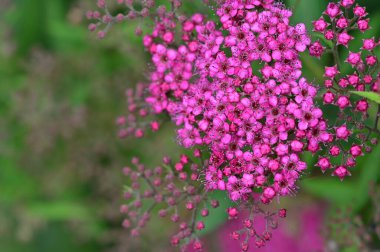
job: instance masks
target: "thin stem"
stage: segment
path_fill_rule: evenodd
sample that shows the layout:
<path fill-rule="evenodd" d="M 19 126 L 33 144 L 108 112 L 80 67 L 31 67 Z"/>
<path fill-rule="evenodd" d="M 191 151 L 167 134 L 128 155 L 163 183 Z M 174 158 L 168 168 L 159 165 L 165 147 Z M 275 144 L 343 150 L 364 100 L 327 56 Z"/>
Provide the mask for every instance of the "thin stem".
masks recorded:
<path fill-rule="evenodd" d="M 146 182 L 149 186 L 154 192 L 156 194 L 158 193 L 156 189 L 153 185 L 149 178 L 147 178 L 142 172 L 141 176 Z"/>
<path fill-rule="evenodd" d="M 195 228 L 196 215 L 198 210 L 198 205 L 197 205 L 194 210 L 192 214 L 191 225 L 191 233 L 193 233 Z"/>
<path fill-rule="evenodd" d="M 366 137 L 366 141 L 369 140 L 370 135 L 374 132 L 375 133 L 380 134 L 380 130 L 378 128 L 379 123 L 380 119 L 380 104 L 379 104 L 377 109 L 375 121 L 373 128 L 368 126 L 364 126 L 368 129 L 368 133 Z"/>
<path fill-rule="evenodd" d="M 335 63 L 337 66 L 339 71 L 340 69 L 340 62 L 338 50 L 337 43 L 337 38 L 334 38 L 333 44 L 334 43 L 332 51 Z M 334 34 L 337 34 L 336 29 L 335 21 L 334 20 L 332 25 Z"/>
<path fill-rule="evenodd" d="M 332 51 L 334 59 L 334 61 L 338 68 L 339 71 L 340 68 L 340 62 L 339 55 L 336 43 L 335 43 Z"/>
<path fill-rule="evenodd" d="M 379 103 L 377 110 L 375 122 L 374 126 L 374 130 L 377 131 L 378 131 L 378 127 L 380 115 L 380 105 Z"/>

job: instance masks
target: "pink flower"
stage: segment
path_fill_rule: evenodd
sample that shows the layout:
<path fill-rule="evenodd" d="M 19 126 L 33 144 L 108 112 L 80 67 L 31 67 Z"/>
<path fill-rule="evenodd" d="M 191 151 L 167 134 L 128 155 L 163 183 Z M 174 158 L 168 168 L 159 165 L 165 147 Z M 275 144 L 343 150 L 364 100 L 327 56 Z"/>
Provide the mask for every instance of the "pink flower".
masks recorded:
<path fill-rule="evenodd" d="M 331 147 L 329 151 L 330 155 L 334 156 L 334 157 L 338 156 L 341 152 L 341 149 L 337 146 L 335 145 Z"/>
<path fill-rule="evenodd" d="M 301 52 L 305 51 L 308 45 L 310 45 L 311 41 L 307 33 L 305 24 L 301 23 L 299 24 L 297 24 L 294 29 L 294 34 L 293 34 L 296 45 L 295 43 L 295 49 L 300 52 Z M 291 29 L 288 33 L 289 35 L 290 33 Z"/>
<path fill-rule="evenodd" d="M 227 209 L 227 213 L 230 218 L 237 218 L 239 213 L 239 212 L 236 208 L 232 207 L 231 207 Z"/>
<path fill-rule="evenodd" d="M 250 187 L 254 185 L 254 178 L 252 174 L 244 174 L 241 181 L 242 181 L 243 185 L 247 187 Z"/>
<path fill-rule="evenodd" d="M 377 45 L 374 38 L 370 38 L 372 39 L 363 39 L 363 45 L 362 49 L 364 50 L 368 50 L 370 51 L 374 49 Z"/>
<path fill-rule="evenodd" d="M 330 78 L 334 78 L 339 72 L 337 66 L 335 65 L 336 66 L 329 67 L 325 67 L 325 72 L 324 76 Z"/>
<path fill-rule="evenodd" d="M 277 155 L 282 156 L 288 154 L 288 146 L 284 144 L 279 144 L 276 148 L 275 150 L 277 154 Z"/>
<path fill-rule="evenodd" d="M 350 152 L 353 157 L 357 157 L 362 155 L 363 153 L 362 154 L 362 150 L 361 146 L 357 145 L 353 145 L 350 149 Z"/>
<path fill-rule="evenodd" d="M 245 195 L 251 192 L 251 189 L 248 188 L 241 183 L 238 178 L 234 176 L 230 176 L 228 179 L 228 182 L 226 188 L 228 190 L 230 199 L 233 201 L 236 201 L 245 197 Z"/>
<path fill-rule="evenodd" d="M 347 62 L 353 66 L 354 66 L 360 63 L 361 61 L 361 52 L 357 53 L 349 52 L 348 58 L 347 58 L 346 62 Z"/>
<path fill-rule="evenodd" d="M 310 45 L 309 50 L 309 52 L 311 56 L 316 56 L 314 57 L 320 58 L 324 52 L 325 48 L 325 46 L 324 48 L 318 39 L 317 41 L 316 41 Z"/>
<path fill-rule="evenodd" d="M 329 159 L 329 158 L 324 157 L 320 157 L 318 161 L 316 166 L 320 167 L 322 171 L 323 172 L 324 172 L 329 169 L 331 168 L 331 163 Z"/>
<path fill-rule="evenodd" d="M 361 51 L 349 53 L 345 61 L 353 66 L 353 71 L 348 73 L 340 67 L 338 45 L 349 46 L 349 42 L 355 38 L 347 33 L 354 29 L 364 32 L 370 28 L 365 8 L 357 6 L 353 9 L 354 0 L 341 0 L 337 3 L 329 3 L 323 17 L 313 23 L 314 29 L 326 38 L 312 43 L 304 24 L 291 25 L 290 19 L 292 12 L 270 0 L 225 0 L 218 3 L 216 13 L 221 21 L 216 23 L 199 14 L 188 17 L 174 15 L 179 1 L 173 3 L 173 12 L 160 7 L 151 33 L 143 38 L 143 43 L 152 61 L 147 85 L 137 86 L 136 92 L 127 91 L 129 115 L 119 119 L 120 137 L 131 135 L 142 138 L 148 128 L 156 132 L 161 125 L 151 117 L 163 114 L 175 123 L 178 142 L 185 148 L 197 148 L 196 156 L 202 163 L 194 163 L 185 155 L 176 163 L 165 158 L 164 167 L 170 166 L 169 173 L 161 178 L 164 169 L 147 170 L 138 160 L 133 160 L 138 170 L 123 169 L 132 182 L 131 189 L 136 190 L 137 200 L 122 209 L 132 220 L 137 218 L 137 226 L 131 231 L 136 237 L 149 218 L 149 212 L 140 216 L 141 200 L 147 197 L 166 206 L 158 211 L 159 216 L 164 217 L 178 205 L 177 201 L 184 199 L 184 207 L 193 212 L 205 199 L 191 183 L 204 174 L 206 192 L 213 190 L 225 190 L 231 201 L 243 201 L 243 205 L 258 200 L 265 204 L 270 203 L 274 198 L 289 195 L 297 189 L 296 182 L 308 167 L 302 160 L 304 150 L 319 155 L 317 164 L 323 172 L 334 167 L 333 174 L 341 179 L 351 174 L 348 169 L 356 165 L 356 158 L 369 149 L 369 141 L 349 146 L 356 133 L 355 127 L 365 130 L 358 121 L 359 117 L 365 118 L 369 105 L 367 99 L 357 100 L 349 95 L 351 91 L 377 91 L 380 78 L 375 68 L 379 60 L 373 53 L 379 42 L 373 38 L 364 40 Z M 323 103 L 341 108 L 334 120 L 326 120 L 316 98 L 319 89 L 302 77 L 302 63 L 299 55 L 307 49 L 311 55 L 319 58 L 325 53 L 333 52 L 336 66 L 325 67 L 323 94 Z M 202 221 L 190 224 L 181 221 L 176 211 L 169 218 L 174 222 L 178 222 L 180 230 L 171 240 L 173 245 L 182 245 L 183 240 L 190 236 L 190 242 L 195 249 L 202 249 L 202 244 L 193 235 L 193 229 L 202 230 L 206 227 Z M 107 13 L 103 15 L 91 12 L 87 16 L 107 25 L 114 20 L 121 21 L 149 15 L 150 8 L 144 6 L 142 11 L 113 17 Z M 256 234 L 251 220 L 245 220 L 246 236 L 256 236 L 255 246 L 261 247 L 272 237 L 272 233 Z M 149 189 L 141 194 L 139 179 L 146 179 Z M 237 208 L 227 208 L 229 218 L 236 218 L 239 214 Z M 199 148 L 209 149 L 209 160 L 203 161 Z M 349 20 L 346 13 L 351 13 L 352 6 L 355 18 Z M 129 192 L 124 196 L 129 200 L 134 197 L 134 193 Z M 248 249 L 249 244 L 245 242 L 240 245 L 244 251 Z M 90 30 L 97 30 L 101 24 L 90 25 Z M 99 6 L 105 9 L 105 0 L 99 0 Z M 150 123 L 139 122 L 139 118 L 148 118 Z M 324 42 L 330 43 L 329 50 L 325 51 Z M 211 207 L 218 207 L 218 203 L 212 200 Z M 208 210 L 201 211 L 202 216 L 208 216 Z M 132 222 L 125 221 L 124 225 L 129 228 Z M 98 33 L 104 38 L 106 29 Z M 235 232 L 233 236 L 238 239 L 240 234 Z M 279 217 L 285 217 L 283 210 Z M 127 6 L 133 2 L 128 0 Z M 351 102 L 356 105 L 352 109 Z"/>
<path fill-rule="evenodd" d="M 337 128 L 336 129 L 336 136 L 338 139 L 342 139 L 347 140 L 348 138 L 351 134 L 352 133 L 348 130 L 346 125 L 343 125 Z"/>
<path fill-rule="evenodd" d="M 327 30 L 326 32 L 325 30 L 324 37 L 328 40 L 332 40 L 336 37 L 334 31 L 332 30 Z"/>
<path fill-rule="evenodd" d="M 343 180 L 346 176 L 350 176 L 351 175 L 349 171 L 348 171 L 346 167 L 342 166 L 340 166 L 335 169 L 333 174 L 338 177 L 339 177 L 340 180 Z"/>
<path fill-rule="evenodd" d="M 337 20 L 337 24 L 336 24 L 338 28 L 343 29 L 348 27 L 348 20 L 346 18 L 342 17 Z"/>
<path fill-rule="evenodd" d="M 267 199 L 273 199 L 273 198 L 276 194 L 275 190 L 273 188 L 269 187 L 268 187 L 264 189 L 263 196 L 264 197 Z"/>
<path fill-rule="evenodd" d="M 205 227 L 205 225 L 203 221 L 199 221 L 196 225 L 196 229 L 199 230 L 203 230 Z"/>
<path fill-rule="evenodd" d="M 292 140 L 291 147 L 292 151 L 297 152 L 301 152 L 303 150 L 304 144 L 302 142 L 295 140 L 293 142 Z"/>
<path fill-rule="evenodd" d="M 372 55 L 368 55 L 366 58 L 366 64 L 370 66 L 374 66 L 378 61 L 378 58 L 376 56 Z"/>
<path fill-rule="evenodd" d="M 355 15 L 361 18 L 366 16 L 367 15 L 366 8 L 358 5 L 356 6 L 355 6 L 353 11 Z"/>
<path fill-rule="evenodd" d="M 311 85 L 310 85 L 307 83 L 305 78 L 301 78 L 299 81 L 299 85 L 293 88 L 292 89 L 292 93 L 296 95 L 295 100 L 298 104 L 305 102 L 309 104 L 313 104 L 312 99 L 316 96 L 317 92 L 316 88 Z"/>
<path fill-rule="evenodd" d="M 349 106 L 350 106 L 350 101 L 348 97 L 343 95 L 341 96 L 339 96 L 336 102 L 336 104 L 340 109 L 344 109 Z"/>
<path fill-rule="evenodd" d="M 369 25 L 369 19 L 362 19 L 364 20 L 359 20 L 357 23 L 359 30 L 363 32 L 369 29 L 370 28 Z"/>
<path fill-rule="evenodd" d="M 352 6 L 355 2 L 355 0 L 341 0 L 340 2 L 343 7 L 348 8 Z"/>
<path fill-rule="evenodd" d="M 335 97 L 334 93 L 330 92 L 332 91 L 327 91 L 323 96 L 323 102 L 327 104 L 332 104 L 334 101 Z"/>
<path fill-rule="evenodd" d="M 363 99 L 363 100 L 358 101 L 356 105 L 356 110 L 362 112 L 367 112 L 368 108 L 369 108 L 369 104 L 368 104 L 367 100 Z"/>
<path fill-rule="evenodd" d="M 345 45 L 343 46 L 348 47 L 348 43 L 353 39 L 353 37 L 349 35 L 346 31 L 341 32 L 343 33 L 338 34 L 337 39 L 338 44 Z"/>
<path fill-rule="evenodd" d="M 326 31 L 325 30 L 328 26 L 327 22 L 321 17 L 321 18 L 316 21 L 313 21 L 314 30 L 320 32 Z"/>
<path fill-rule="evenodd" d="M 329 17 L 334 18 L 339 14 L 341 13 L 340 9 L 338 4 L 333 3 L 329 3 L 325 12 Z"/>

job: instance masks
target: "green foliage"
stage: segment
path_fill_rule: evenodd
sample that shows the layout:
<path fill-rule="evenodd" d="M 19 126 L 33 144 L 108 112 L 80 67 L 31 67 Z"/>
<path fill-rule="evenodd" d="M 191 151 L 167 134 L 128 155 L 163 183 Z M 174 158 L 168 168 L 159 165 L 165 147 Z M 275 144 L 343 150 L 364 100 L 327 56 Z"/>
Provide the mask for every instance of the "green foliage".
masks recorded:
<path fill-rule="evenodd" d="M 47 202 L 33 203 L 29 205 L 28 210 L 28 214 L 33 218 L 44 219 L 48 221 L 62 221 L 79 220 L 83 221 L 84 220 L 90 220 L 92 219 L 88 210 L 88 209 L 79 202 L 72 202 L 56 201 L 54 202 Z"/>
<path fill-rule="evenodd" d="M 38 1 L 28 0 L 19 0 L 16 1 L 17 9 L 12 17 L 13 21 L 14 19 L 13 25 L 15 33 L 15 38 L 18 48 L 18 53 L 22 55 L 26 54 L 33 46 L 37 45 L 42 46 L 46 48 L 50 46 L 50 41 L 49 36 L 47 32 L 47 27 L 48 22 L 47 15 L 47 8 L 46 3 L 49 1 L 42 0 Z"/>
<path fill-rule="evenodd" d="M 356 195 L 356 189 L 353 182 L 347 181 L 342 182 L 337 178 L 328 178 L 322 177 L 324 178 L 307 178 L 303 180 L 301 186 L 304 190 L 308 191 L 314 195 L 319 197 L 325 199 L 334 204 L 347 205 L 351 203 L 354 199 Z"/>

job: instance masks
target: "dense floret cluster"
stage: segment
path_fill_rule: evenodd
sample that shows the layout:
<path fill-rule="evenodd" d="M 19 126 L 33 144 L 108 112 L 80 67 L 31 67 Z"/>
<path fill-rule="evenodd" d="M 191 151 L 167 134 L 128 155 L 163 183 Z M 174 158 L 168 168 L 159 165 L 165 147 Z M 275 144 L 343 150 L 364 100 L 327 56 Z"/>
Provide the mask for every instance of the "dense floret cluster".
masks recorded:
<path fill-rule="evenodd" d="M 154 113 L 168 113 L 179 128 L 177 132 L 179 141 L 186 148 L 205 145 L 211 150 L 211 155 L 206 171 L 206 187 L 210 190 L 227 190 L 232 201 L 247 199 L 254 189 L 262 189 L 262 202 L 268 203 L 277 195 L 288 195 L 295 187 L 295 183 L 306 166 L 300 159 L 299 154 L 305 150 L 316 152 L 321 143 L 328 141 L 330 137 L 326 130 L 327 126 L 321 109 L 313 103 L 318 90 L 301 76 L 301 63 L 299 53 L 305 51 L 311 42 L 303 23 L 292 27 L 289 22 L 292 12 L 270 1 L 263 2 L 227 1 L 216 10 L 223 28 L 219 30 L 213 21 L 207 21 L 203 15 L 196 14 L 182 23 L 182 45 L 174 44 L 175 23 L 165 16 L 157 24 L 152 34 L 145 36 L 144 45 L 151 54 L 155 69 L 150 75 L 149 94 L 146 100 L 152 107 Z"/>
<path fill-rule="evenodd" d="M 281 209 L 273 213 L 262 210 L 260 205 L 268 204 L 277 198 L 291 194 L 297 189 L 296 182 L 308 167 L 301 157 L 306 152 L 318 155 L 317 165 L 322 171 L 331 170 L 332 174 L 342 179 L 350 174 L 349 168 L 356 166 L 356 158 L 371 150 L 371 146 L 377 144 L 379 116 L 379 106 L 375 115 L 374 126 L 367 126 L 371 95 L 378 95 L 380 79 L 378 58 L 374 53 L 380 42 L 374 38 L 365 38 L 360 51 L 350 50 L 350 43 L 354 38 L 353 31 L 367 32 L 370 28 L 365 8 L 355 4 L 355 0 L 345 0 L 329 3 L 322 17 L 313 22 L 314 32 L 309 34 L 304 23 L 293 25 L 289 22 L 293 12 L 274 0 L 230 0 L 216 1 L 213 10 L 218 20 L 213 20 L 207 15 L 198 13 L 186 16 L 179 13 L 182 2 L 178 0 L 170 0 L 171 8 L 161 6 L 156 8 L 153 0 L 143 0 L 137 6 L 133 0 L 116 2 L 127 6 L 128 13 L 111 15 L 105 0 L 98 0 L 98 7 L 105 12 L 91 11 L 86 16 L 95 21 L 88 26 L 91 31 L 99 30 L 98 37 L 103 38 L 114 23 L 141 18 L 152 18 L 154 25 L 152 30 L 143 36 L 143 44 L 150 56 L 151 62 L 148 81 L 144 84 L 138 84 L 136 90 L 129 89 L 126 94 L 128 101 L 128 116 L 118 118 L 117 123 L 120 127 L 119 136 L 123 138 L 133 135 L 139 138 L 143 137 L 147 129 L 158 131 L 161 123 L 157 116 L 163 114 L 169 117 L 177 127 L 176 133 L 179 144 L 188 149 L 193 148 L 196 161 L 183 154 L 178 163 L 172 163 L 169 158 L 164 158 L 163 165 L 153 170 L 147 168 L 136 159 L 132 161 L 136 169 L 125 168 L 124 173 L 131 179 L 125 195 L 128 202 L 120 210 L 128 216 L 122 224 L 136 236 L 149 219 L 154 208 L 159 207 L 159 216 L 164 217 L 170 214 L 172 222 L 179 223 L 179 231 L 172 238 L 171 243 L 185 248 L 190 243 L 196 249 L 202 249 L 202 244 L 195 233 L 205 228 L 204 222 L 197 219 L 198 214 L 205 218 L 209 213 L 207 204 L 214 208 L 218 207 L 218 201 L 210 200 L 209 193 L 216 190 L 225 191 L 231 201 L 245 208 L 249 218 L 242 223 L 242 229 L 231 234 L 235 240 L 243 237 L 242 250 L 248 251 L 247 239 L 253 236 L 257 247 L 262 247 L 271 237 L 271 230 L 277 226 L 277 217 L 284 218 L 287 210 Z M 318 87 L 310 82 L 303 76 L 300 54 L 306 51 L 317 59 L 331 52 L 335 63 L 325 67 L 324 84 Z M 253 227 L 254 214 L 262 214 L 267 222 L 265 232 L 259 232 Z M 339 59 L 343 50 L 349 50 L 344 62 L 354 71 L 348 72 Z M 226 211 L 229 218 L 236 218 L 240 209 L 229 206 Z M 191 212 L 192 217 L 189 223 L 180 216 L 181 208 Z M 151 206 L 146 207 L 145 200 L 150 200 Z M 142 31 L 139 27 L 135 32 L 141 36 Z M 312 42 L 313 34 L 320 38 Z"/>

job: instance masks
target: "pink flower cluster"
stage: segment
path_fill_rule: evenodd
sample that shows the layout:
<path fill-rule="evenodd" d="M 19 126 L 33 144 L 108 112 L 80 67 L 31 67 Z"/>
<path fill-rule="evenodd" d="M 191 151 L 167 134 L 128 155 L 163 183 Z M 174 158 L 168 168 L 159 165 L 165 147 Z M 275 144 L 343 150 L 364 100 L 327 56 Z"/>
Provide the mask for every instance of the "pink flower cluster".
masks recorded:
<path fill-rule="evenodd" d="M 322 117 L 322 111 L 313 102 L 318 90 L 301 77 L 301 64 L 299 53 L 305 51 L 310 43 L 304 23 L 292 27 L 288 22 L 293 12 L 272 1 L 255 1 L 229 0 L 220 5 L 217 12 L 223 27 L 219 30 L 214 22 L 205 20 L 202 15 L 196 14 L 182 23 L 182 32 L 181 37 L 184 44 L 178 46 L 173 44 L 175 23 L 165 19 L 158 22 L 152 34 L 145 36 L 144 43 L 151 55 L 155 68 L 150 77 L 151 82 L 149 86 L 150 94 L 146 101 L 151 104 L 155 113 L 167 112 L 180 128 L 177 133 L 179 141 L 186 148 L 205 145 L 211 149 L 211 155 L 205 175 L 207 190 L 227 190 L 232 201 L 246 200 L 255 189 L 262 190 L 261 202 L 268 203 L 276 196 L 288 195 L 295 187 L 295 183 L 307 165 L 300 158 L 299 154 L 306 150 L 313 152 L 318 151 L 321 143 L 328 141 L 332 137 L 326 132 L 327 126 Z"/>
<path fill-rule="evenodd" d="M 336 120 L 329 122 L 332 129 L 331 133 L 332 137 L 327 146 L 328 151 L 326 156 L 320 156 L 317 165 L 324 171 L 329 169 L 333 169 L 333 175 L 337 176 L 341 179 L 350 174 L 348 168 L 356 166 L 356 158 L 371 150 L 371 145 L 378 143 L 376 138 L 370 139 L 372 133 L 378 133 L 377 127 L 379 114 L 373 128 L 361 123 L 366 121 L 370 104 L 367 99 L 357 99 L 360 97 L 349 92 L 354 91 L 378 91 L 378 83 L 380 82 L 378 70 L 378 59 L 374 51 L 379 45 L 379 41 L 376 41 L 374 37 L 364 39 L 360 50 L 356 52 L 351 51 L 350 41 L 354 40 L 351 32 L 358 30 L 363 33 L 370 29 L 366 11 L 364 7 L 355 4 L 355 0 L 343 0 L 338 3 L 329 3 L 322 17 L 313 22 L 314 31 L 318 33 L 322 33 L 327 41 L 331 41 L 333 46 L 330 49 L 334 57 L 335 65 L 325 67 L 325 76 L 323 99 L 324 104 L 336 107 Z M 312 56 L 321 57 L 326 50 L 320 41 L 316 41 L 310 46 L 309 51 Z M 348 50 L 348 55 L 344 60 L 345 63 L 350 65 L 352 70 L 349 74 L 345 73 L 341 64 L 338 49 L 339 45 L 343 46 L 340 50 Z M 368 131 L 367 134 L 363 134 L 363 130 Z M 339 157 L 339 161 L 333 161 L 337 159 Z"/>
<path fill-rule="evenodd" d="M 97 21 L 89 26 L 90 31 L 100 30 L 98 36 L 102 39 L 114 23 L 138 18 L 153 17 L 154 23 L 153 31 L 143 38 L 144 46 L 151 57 L 151 64 L 148 83 L 138 85 L 136 90 L 127 90 L 129 116 L 116 119 L 120 127 L 119 136 L 123 138 L 132 135 L 139 138 L 145 135 L 147 127 L 156 132 L 160 126 L 158 121 L 150 118 L 160 114 L 168 115 L 176 125 L 178 142 L 186 148 L 195 148 L 194 155 L 200 162 L 193 162 L 188 156 L 182 155 L 179 162 L 173 163 L 165 157 L 163 166 L 153 170 L 147 169 L 135 158 L 132 162 L 136 169 L 125 168 L 124 172 L 130 180 L 131 187 L 127 187 L 126 196 L 128 203 L 120 208 L 127 216 L 123 224 L 136 236 L 149 219 L 154 208 L 160 207 L 159 216 L 164 217 L 169 215 L 172 221 L 179 224 L 179 230 L 171 239 L 172 245 L 192 244 L 195 249 L 201 249 L 202 245 L 195 233 L 205 228 L 205 224 L 197 216 L 207 217 L 208 208 L 201 209 L 201 205 L 206 203 L 215 209 L 219 202 L 208 199 L 210 191 L 219 190 L 227 192 L 230 199 L 250 208 L 250 218 L 244 221 L 242 230 L 232 233 L 235 239 L 246 238 L 242 245 L 242 251 L 248 250 L 247 237 L 255 237 L 255 246 L 262 247 L 271 237 L 270 230 L 259 234 L 252 224 L 253 214 L 262 213 L 266 220 L 273 221 L 286 216 L 286 209 L 274 214 L 256 208 L 259 202 L 267 204 L 277 197 L 289 195 L 296 190 L 296 183 L 308 165 L 300 159 L 303 152 L 320 153 L 317 164 L 323 171 L 332 170 L 332 174 L 342 179 L 350 174 L 349 168 L 355 166 L 356 158 L 371 150 L 371 146 L 377 143 L 377 138 L 372 138 L 375 133 L 379 134 L 380 105 L 373 126 L 366 125 L 370 103 L 351 91 L 379 91 L 380 80 L 378 59 L 374 52 L 380 42 L 374 38 L 365 38 L 360 51 L 351 51 L 350 42 L 354 39 L 352 31 L 357 30 L 364 33 L 370 28 L 365 8 L 355 4 L 355 0 L 342 0 L 337 3 L 329 3 L 321 18 L 313 22 L 314 32 L 319 33 L 320 40 L 312 42 L 304 24 L 290 25 L 292 12 L 273 0 L 218 0 L 215 11 L 220 22 L 216 23 L 199 13 L 187 18 L 176 12 L 181 5 L 181 0 L 171 0 L 171 9 L 161 6 L 156 9 L 153 0 L 142 1 L 141 9 L 137 10 L 134 0 L 120 0 L 116 3 L 127 5 L 128 13 L 111 15 L 107 7 L 106 0 L 98 0 L 98 5 L 104 12 L 91 11 L 87 13 L 88 18 Z M 307 50 L 318 59 L 328 52 L 332 53 L 335 63 L 325 67 L 325 78 L 322 96 L 323 107 L 316 103 L 320 91 L 302 76 L 302 65 L 299 54 Z M 340 60 L 340 53 L 344 50 L 349 50 L 343 62 L 354 70 L 347 74 Z M 235 219 L 239 213 L 239 208 L 231 207 L 226 210 L 230 219 Z M 182 221 L 180 208 L 191 212 L 191 222 Z M 199 149 L 207 149 L 207 161 L 203 160 Z M 332 120 L 327 121 L 328 114 L 334 114 Z M 199 185 L 199 181 L 204 182 L 205 187 Z M 152 202 L 146 208 L 146 202 Z"/>

